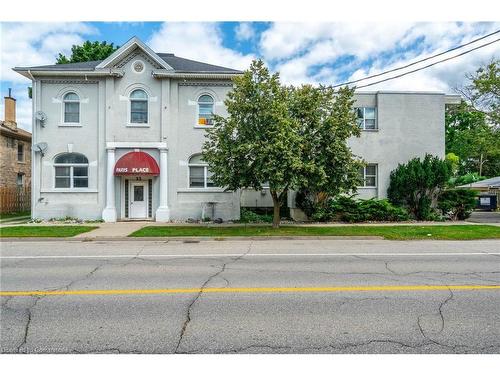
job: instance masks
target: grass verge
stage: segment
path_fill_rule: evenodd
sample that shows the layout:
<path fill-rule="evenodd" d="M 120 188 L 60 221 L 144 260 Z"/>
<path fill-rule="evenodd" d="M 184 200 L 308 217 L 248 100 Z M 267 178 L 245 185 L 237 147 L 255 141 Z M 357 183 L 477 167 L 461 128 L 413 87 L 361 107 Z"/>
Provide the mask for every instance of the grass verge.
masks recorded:
<path fill-rule="evenodd" d="M 262 236 L 380 236 L 389 240 L 411 240 L 415 239 L 460 240 L 491 239 L 500 238 L 500 227 L 484 225 L 418 226 L 420 225 L 405 226 L 357 226 L 322 227 L 316 226 L 283 226 L 275 230 L 270 226 L 216 226 L 212 227 L 204 226 L 147 226 L 129 235 L 131 237 L 209 237 Z"/>
<path fill-rule="evenodd" d="M 72 237 L 76 235 L 90 231 L 97 228 L 96 226 L 9 226 L 0 228 L 0 237 L 4 238 L 5 237 Z"/>

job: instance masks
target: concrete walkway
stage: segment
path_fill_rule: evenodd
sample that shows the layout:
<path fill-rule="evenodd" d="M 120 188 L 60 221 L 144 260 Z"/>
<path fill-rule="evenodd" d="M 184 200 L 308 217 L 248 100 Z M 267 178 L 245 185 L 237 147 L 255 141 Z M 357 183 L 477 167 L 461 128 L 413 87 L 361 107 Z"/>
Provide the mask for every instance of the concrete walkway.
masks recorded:
<path fill-rule="evenodd" d="M 130 221 L 132 222 L 101 223 L 100 222 L 98 229 L 93 230 L 89 232 L 82 233 L 74 237 L 75 238 L 85 239 L 108 238 L 121 238 L 126 237 L 130 234 L 142 228 L 142 227 L 154 224 L 153 222 L 149 222 L 141 221 L 136 222 Z"/>

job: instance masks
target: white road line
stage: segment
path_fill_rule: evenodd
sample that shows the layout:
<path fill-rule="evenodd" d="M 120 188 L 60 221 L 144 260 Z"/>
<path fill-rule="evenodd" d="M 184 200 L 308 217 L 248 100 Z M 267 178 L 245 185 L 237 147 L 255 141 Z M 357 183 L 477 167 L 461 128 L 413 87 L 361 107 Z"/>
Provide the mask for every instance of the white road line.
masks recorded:
<path fill-rule="evenodd" d="M 500 256 L 500 252 L 458 252 L 454 253 L 448 252 L 435 252 L 433 253 L 254 253 L 246 254 L 242 253 L 198 254 L 141 254 L 138 258 L 209 258 L 232 257 L 318 257 L 335 257 L 362 256 L 366 257 L 391 256 L 401 257 L 412 256 L 473 256 L 496 255 Z M 113 254 L 108 255 L 51 255 L 29 256 L 0 256 L 0 260 L 3 259 L 66 259 L 106 258 L 110 259 L 115 258 L 135 258 L 135 254 Z"/>

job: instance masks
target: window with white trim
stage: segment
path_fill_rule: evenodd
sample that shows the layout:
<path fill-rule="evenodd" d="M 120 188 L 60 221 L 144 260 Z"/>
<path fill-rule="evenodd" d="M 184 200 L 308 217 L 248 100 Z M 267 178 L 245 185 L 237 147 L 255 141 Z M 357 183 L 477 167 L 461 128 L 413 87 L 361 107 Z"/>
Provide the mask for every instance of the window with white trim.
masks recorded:
<path fill-rule="evenodd" d="M 359 172 L 360 178 L 361 178 L 363 182 L 361 186 L 362 187 L 376 187 L 377 185 L 377 172 L 378 168 L 377 164 L 368 164 L 365 166 L 360 168 Z"/>
<path fill-rule="evenodd" d="M 197 105 L 198 107 L 198 115 L 197 126 L 213 126 L 214 99 L 210 95 L 204 94 L 199 97 Z"/>
<path fill-rule="evenodd" d="M 54 162 L 55 172 L 55 188 L 66 188 L 70 189 L 75 188 L 88 188 L 88 159 L 84 155 L 77 153 L 64 153 L 56 157 Z"/>
<path fill-rule="evenodd" d="M 132 91 L 130 95 L 130 123 L 137 124 L 148 124 L 148 95 L 144 90 L 140 89 L 135 89 L 137 90 Z"/>
<path fill-rule="evenodd" d="M 377 130 L 376 111 L 376 107 L 360 107 L 356 109 L 356 114 L 358 126 L 363 130 Z"/>
<path fill-rule="evenodd" d="M 63 99 L 64 111 L 64 123 L 75 124 L 80 123 L 80 98 L 75 92 L 69 92 L 64 95 Z"/>
<path fill-rule="evenodd" d="M 215 187 L 215 185 L 211 179 L 212 174 L 208 168 L 208 164 L 202 159 L 202 155 L 198 154 L 199 155 L 193 155 L 189 160 L 188 166 L 189 170 L 189 188 L 208 188 Z"/>

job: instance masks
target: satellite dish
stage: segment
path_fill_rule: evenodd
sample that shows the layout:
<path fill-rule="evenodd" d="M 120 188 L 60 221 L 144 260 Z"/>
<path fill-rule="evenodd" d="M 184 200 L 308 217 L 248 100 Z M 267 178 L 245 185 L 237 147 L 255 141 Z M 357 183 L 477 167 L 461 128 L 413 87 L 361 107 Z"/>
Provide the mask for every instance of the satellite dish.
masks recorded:
<path fill-rule="evenodd" d="M 44 152 L 47 150 L 48 146 L 49 145 L 45 142 L 41 142 L 36 144 L 35 143 L 32 147 L 32 150 L 35 152 L 40 152 L 42 156 L 44 156 Z"/>
<path fill-rule="evenodd" d="M 40 122 L 43 127 L 45 122 L 47 118 L 47 115 L 42 111 L 37 111 L 35 114 L 35 118 Z"/>

